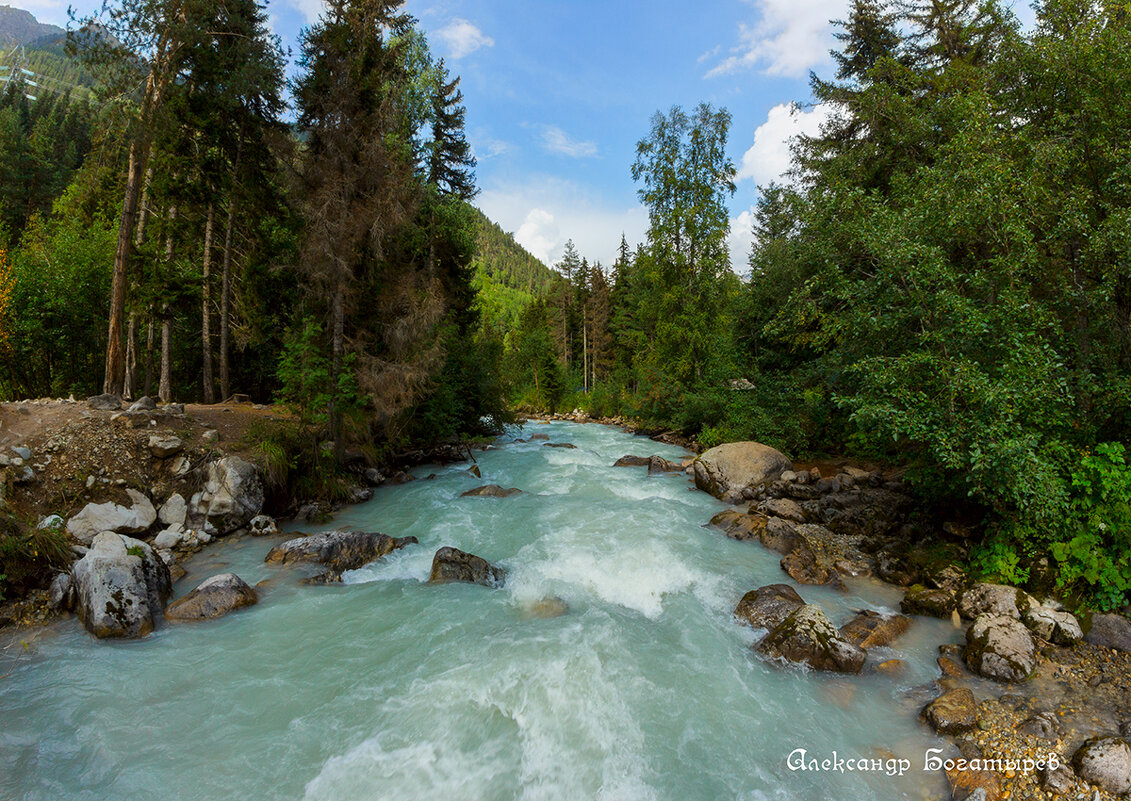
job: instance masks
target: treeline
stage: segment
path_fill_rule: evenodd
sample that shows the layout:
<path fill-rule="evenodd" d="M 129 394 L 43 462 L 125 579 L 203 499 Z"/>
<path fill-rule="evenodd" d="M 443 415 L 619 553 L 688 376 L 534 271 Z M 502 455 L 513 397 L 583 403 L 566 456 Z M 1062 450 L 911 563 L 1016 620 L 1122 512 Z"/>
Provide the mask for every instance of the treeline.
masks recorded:
<path fill-rule="evenodd" d="M 89 103 L 47 93 L 31 101 L 17 81 L 0 104 L 0 163 L 10 297 L 4 309 L 3 394 L 10 397 L 110 394 L 208 403 L 240 393 L 294 407 L 301 433 L 288 432 L 330 467 L 361 446 L 373 455 L 497 429 L 505 418 L 491 347 L 474 347 L 479 327 L 472 280 L 478 221 L 468 202 L 476 192 L 458 78 L 432 56 L 423 33 L 395 0 L 337 0 L 303 36 L 299 75 L 292 87 L 297 123 L 285 123 L 285 57 L 256 0 L 184 4 L 173 0 L 123 0 L 81 26 L 105 35 L 72 37 L 68 49 L 98 81 L 96 100 Z"/>
<path fill-rule="evenodd" d="M 614 359 L 603 382 L 584 394 L 575 337 L 545 337 L 566 384 L 558 405 L 627 412 L 697 433 L 702 443 L 757 438 L 793 452 L 841 451 L 908 465 L 921 492 L 945 500 L 952 516 L 979 531 L 972 557 L 983 575 L 1067 594 L 1101 608 L 1119 608 L 1131 599 L 1131 470 L 1125 462 L 1131 399 L 1131 72 L 1131 18 L 1123 4 L 1052 0 L 1039 4 L 1037 25 L 1028 31 L 998 2 L 891 3 L 854 0 L 839 36 L 835 79 L 813 79 L 813 95 L 831 114 L 820 135 L 797 141 L 788 183 L 762 187 L 750 257 L 751 280 L 741 286 L 728 270 L 721 205 L 734 170 L 725 158 L 726 115 L 708 108 L 657 116 L 632 168 L 651 216 L 648 238 L 613 274 L 611 323 Z M 562 322 L 548 307 L 543 332 Z"/>

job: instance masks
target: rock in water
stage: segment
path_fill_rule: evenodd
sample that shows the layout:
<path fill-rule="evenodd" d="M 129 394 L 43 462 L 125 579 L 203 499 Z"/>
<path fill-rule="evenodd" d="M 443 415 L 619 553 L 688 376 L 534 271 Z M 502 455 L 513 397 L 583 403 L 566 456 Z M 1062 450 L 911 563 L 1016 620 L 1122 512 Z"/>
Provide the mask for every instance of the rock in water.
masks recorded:
<path fill-rule="evenodd" d="M 504 488 L 498 485 L 491 484 L 485 486 L 476 488 L 463 493 L 460 497 L 490 497 L 501 498 L 521 493 L 521 490 L 516 488 Z"/>
<path fill-rule="evenodd" d="M 206 518 L 220 536 L 245 526 L 262 511 L 265 498 L 263 485 L 258 468 L 254 465 L 236 456 L 227 456 L 209 464 L 205 486 L 193 506 L 193 512 Z"/>
<path fill-rule="evenodd" d="M 842 637 L 820 607 L 810 603 L 795 610 L 763 640 L 758 644 L 757 649 L 763 654 L 809 665 L 813 669 L 846 673 L 860 673 L 866 658 L 865 652 Z"/>
<path fill-rule="evenodd" d="M 923 711 L 923 716 L 938 733 L 949 735 L 954 735 L 973 730 L 977 723 L 977 703 L 971 691 L 966 688 L 956 688 L 947 691 L 929 704 Z"/>
<path fill-rule="evenodd" d="M 337 572 L 356 569 L 393 551 L 418 542 L 415 537 L 397 538 L 374 532 L 346 531 L 330 531 L 289 540 L 271 549 L 264 560 L 269 563 L 288 564 L 299 562 L 308 562 L 322 564 Z"/>
<path fill-rule="evenodd" d="M 911 624 L 910 618 L 902 615 L 883 615 L 874 611 L 864 610 L 840 629 L 841 635 L 853 644 L 866 649 L 888 645 L 908 630 Z"/>
<path fill-rule="evenodd" d="M 225 573 L 208 578 L 187 595 L 174 601 L 165 609 L 165 618 L 171 621 L 182 622 L 198 621 L 220 617 L 236 609 L 256 604 L 259 600 L 256 591 L 233 573 Z"/>
<path fill-rule="evenodd" d="M 127 489 L 126 493 L 131 501 L 131 506 L 127 507 L 111 502 L 99 504 L 90 503 L 67 522 L 66 530 L 80 542 L 89 543 L 99 534 L 107 531 L 130 534 L 142 533 L 150 528 L 157 519 L 157 513 L 149 499 L 141 493 L 132 489 Z"/>
<path fill-rule="evenodd" d="M 1033 638 L 1029 631 L 1019 620 L 1003 615 L 984 614 L 975 619 L 966 636 L 965 661 L 971 670 L 983 676 L 1000 681 L 1015 682 L 1024 681 L 1030 677 L 1037 665 L 1037 652 Z"/>
<path fill-rule="evenodd" d="M 806 604 L 800 595 L 789 585 L 782 584 L 766 585 L 745 594 L 733 612 L 735 617 L 754 627 L 772 630 L 779 626 L 790 614 Z"/>
<path fill-rule="evenodd" d="M 755 442 L 740 442 L 720 445 L 705 452 L 694 463 L 695 486 L 719 498 L 740 494 L 746 487 L 776 480 L 785 471 L 791 469 L 792 464 L 782 453 L 768 446 Z"/>
<path fill-rule="evenodd" d="M 650 457 L 643 457 L 632 455 L 626 455 L 617 460 L 613 466 L 616 467 L 624 467 L 649 466 L 650 462 Z"/>
<path fill-rule="evenodd" d="M 946 589 L 935 589 L 927 588 L 921 585 L 913 585 L 908 590 L 900 605 L 901 611 L 908 614 L 924 615 L 944 619 L 950 617 L 956 610 L 957 602 L 954 591 Z"/>
<path fill-rule="evenodd" d="M 475 583 L 491 587 L 499 587 L 504 583 L 506 574 L 503 569 L 493 565 L 480 557 L 462 551 L 452 547 L 445 546 L 439 549 L 435 554 L 429 579 L 430 583 L 462 582 Z"/>
<path fill-rule="evenodd" d="M 164 563 L 145 542 L 111 532 L 105 532 L 94 537 L 88 553 L 74 565 L 73 574 L 76 596 L 76 612 L 89 632 L 100 638 L 131 638 L 142 637 L 152 632 L 171 592 L 170 574 Z"/>
<path fill-rule="evenodd" d="M 710 524 L 721 528 L 728 537 L 741 541 L 750 540 L 758 540 L 767 522 L 765 516 L 744 514 L 731 510 L 724 510 L 710 519 Z"/>
<path fill-rule="evenodd" d="M 659 456 L 651 456 L 648 462 L 648 471 L 649 475 L 673 472 L 682 472 L 683 468 L 680 464 L 669 461 Z"/>
<path fill-rule="evenodd" d="M 1077 773 L 1081 779 L 1117 795 L 1131 792 L 1131 745 L 1122 738 L 1109 737 L 1088 740 L 1075 754 L 1073 761 Z"/>

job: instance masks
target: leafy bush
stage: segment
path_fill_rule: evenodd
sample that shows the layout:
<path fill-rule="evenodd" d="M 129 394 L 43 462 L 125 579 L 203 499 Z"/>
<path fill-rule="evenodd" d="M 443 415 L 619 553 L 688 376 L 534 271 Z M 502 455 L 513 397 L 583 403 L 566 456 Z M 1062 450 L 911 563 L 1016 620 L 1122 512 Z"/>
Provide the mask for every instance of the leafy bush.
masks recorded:
<path fill-rule="evenodd" d="M 17 522 L 8 516 L 0 519 L 0 600 L 10 594 L 20 594 L 34 588 L 44 586 L 54 572 L 67 564 L 70 557 L 70 545 L 65 531 L 60 527 L 43 529 L 31 527 L 23 531 Z"/>

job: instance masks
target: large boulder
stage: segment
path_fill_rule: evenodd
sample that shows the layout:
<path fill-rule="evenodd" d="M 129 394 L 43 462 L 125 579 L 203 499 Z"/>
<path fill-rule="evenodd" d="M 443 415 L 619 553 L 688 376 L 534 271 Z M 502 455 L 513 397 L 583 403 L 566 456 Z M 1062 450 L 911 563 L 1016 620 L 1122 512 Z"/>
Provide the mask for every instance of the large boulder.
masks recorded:
<path fill-rule="evenodd" d="M 155 458 L 164 459 L 179 453 L 184 449 L 184 442 L 178 437 L 171 434 L 152 434 L 148 440 L 148 448 L 150 452 Z"/>
<path fill-rule="evenodd" d="M 929 704 L 923 711 L 923 717 L 938 733 L 946 735 L 954 735 L 973 730 L 977 724 L 977 703 L 971 691 L 966 688 L 953 688 L 945 692 Z"/>
<path fill-rule="evenodd" d="M 840 555 L 830 531 L 821 526 L 810 524 L 800 524 L 793 527 L 796 537 L 793 547 L 781 561 L 781 567 L 794 580 L 801 584 L 822 585 L 839 582 L 839 578 L 836 563 Z"/>
<path fill-rule="evenodd" d="M 1131 652 L 1131 620 L 1124 616 L 1116 613 L 1092 614 L 1089 629 L 1085 637 L 1086 641 L 1093 644 L 1127 652 Z"/>
<path fill-rule="evenodd" d="M 670 461 L 659 456 L 654 455 L 649 458 L 648 469 L 649 475 L 673 472 L 678 473 L 683 471 L 683 467 L 678 463 Z"/>
<path fill-rule="evenodd" d="M 1073 761 L 1078 776 L 1085 781 L 1111 793 L 1118 795 L 1131 792 L 1131 745 L 1122 738 L 1108 737 L 1088 740 L 1075 754 Z"/>
<path fill-rule="evenodd" d="M 92 409 L 108 411 L 116 411 L 121 409 L 121 400 L 119 396 L 108 394 L 104 394 L 96 396 L 87 397 L 87 403 Z"/>
<path fill-rule="evenodd" d="M 475 555 L 460 550 L 453 547 L 446 546 L 441 548 L 435 553 L 429 579 L 430 583 L 462 582 L 482 584 L 491 587 L 499 587 L 504 583 L 506 575 L 504 570 Z"/>
<path fill-rule="evenodd" d="M 1022 610 L 1038 605 L 1034 599 L 1022 590 L 1005 585 L 978 583 L 966 590 L 959 599 L 958 610 L 961 616 L 968 619 L 974 619 L 982 615 L 1005 616 L 1020 620 Z"/>
<path fill-rule="evenodd" d="M 264 488 L 259 469 L 254 465 L 236 456 L 226 456 L 209 464 L 204 489 L 193 498 L 192 509 L 194 515 L 204 518 L 217 534 L 223 535 L 244 527 L 262 511 L 265 499 Z"/>
<path fill-rule="evenodd" d="M 76 612 L 88 631 L 100 638 L 131 638 L 142 637 L 153 631 L 171 592 L 171 581 L 168 569 L 160 557 L 144 542 L 112 532 L 103 532 L 94 537 L 87 553 L 73 567 Z"/>
<path fill-rule="evenodd" d="M 84 544 L 88 544 L 99 534 L 106 531 L 128 534 L 143 533 L 153 525 L 157 518 L 157 513 L 148 497 L 133 489 L 127 489 L 126 493 L 130 499 L 131 505 L 125 506 L 110 502 L 98 504 L 89 503 L 77 514 L 68 521 L 66 526 L 68 533 Z"/>
<path fill-rule="evenodd" d="M 791 469 L 792 465 L 788 458 L 775 449 L 757 442 L 739 442 L 720 445 L 705 452 L 693 464 L 696 487 L 720 498 L 739 496 L 745 488 L 778 479 L 783 472 Z"/>
<path fill-rule="evenodd" d="M 957 601 L 954 590 L 929 588 L 919 585 L 913 585 L 908 590 L 900 605 L 901 611 L 907 614 L 922 615 L 945 619 L 950 618 L 956 609 Z"/>
<path fill-rule="evenodd" d="M 650 457 L 643 457 L 632 455 L 625 455 L 616 461 L 613 466 L 616 467 L 625 467 L 646 466 L 650 466 Z"/>
<path fill-rule="evenodd" d="M 504 488 L 498 485 L 492 484 L 480 487 L 462 493 L 461 497 L 487 497 L 502 498 L 521 493 L 521 490 L 516 488 Z"/>
<path fill-rule="evenodd" d="M 796 609 L 764 639 L 757 646 L 758 651 L 769 656 L 783 658 L 793 662 L 806 664 L 814 669 L 847 673 L 860 673 L 866 658 L 865 652 L 842 637 L 820 607 L 810 604 Z"/>
<path fill-rule="evenodd" d="M 322 564 L 337 572 L 359 568 L 398 549 L 419 542 L 415 537 L 395 538 L 380 533 L 338 530 L 325 532 L 289 540 L 271 549 L 264 560 L 269 563 L 287 564 L 302 562 Z"/>
<path fill-rule="evenodd" d="M 884 615 L 871 610 L 864 610 L 840 629 L 841 635 L 853 644 L 866 649 L 888 645 L 908 630 L 912 624 L 910 618 L 902 615 Z"/>
<path fill-rule="evenodd" d="M 745 594 L 733 612 L 735 617 L 755 628 L 773 630 L 795 611 L 806 604 L 792 586 L 781 584 L 775 584 L 762 587 Z"/>
<path fill-rule="evenodd" d="M 1036 635 L 1047 641 L 1058 645 L 1069 646 L 1083 638 L 1083 634 L 1077 618 L 1069 612 L 1043 605 L 1041 606 L 1030 606 L 1022 611 L 1021 618 L 1025 625 Z"/>
<path fill-rule="evenodd" d="M 185 596 L 171 603 L 165 610 L 166 619 L 177 622 L 189 622 L 217 618 L 237 609 L 255 604 L 259 601 L 256 591 L 234 573 L 223 573 L 207 579 Z"/>
<path fill-rule="evenodd" d="M 1032 636 L 1029 631 L 1020 621 L 1005 615 L 983 614 L 974 620 L 966 635 L 967 643 L 964 654 L 965 661 L 971 670 L 983 676 L 1000 681 L 1013 682 L 1024 681 L 1031 676 L 1037 666 L 1037 650 Z"/>

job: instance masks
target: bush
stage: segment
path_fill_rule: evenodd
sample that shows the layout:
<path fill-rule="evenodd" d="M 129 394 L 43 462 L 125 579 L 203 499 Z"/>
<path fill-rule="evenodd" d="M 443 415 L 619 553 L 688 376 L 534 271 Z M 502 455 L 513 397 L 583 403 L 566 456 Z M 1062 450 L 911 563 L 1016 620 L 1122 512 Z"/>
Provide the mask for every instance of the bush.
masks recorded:
<path fill-rule="evenodd" d="M 54 572 L 66 566 L 70 559 L 70 547 L 66 531 L 60 527 L 44 529 L 30 527 L 25 531 L 10 517 L 0 518 L 0 600 L 9 595 L 20 595 L 34 588 L 45 586 Z"/>

